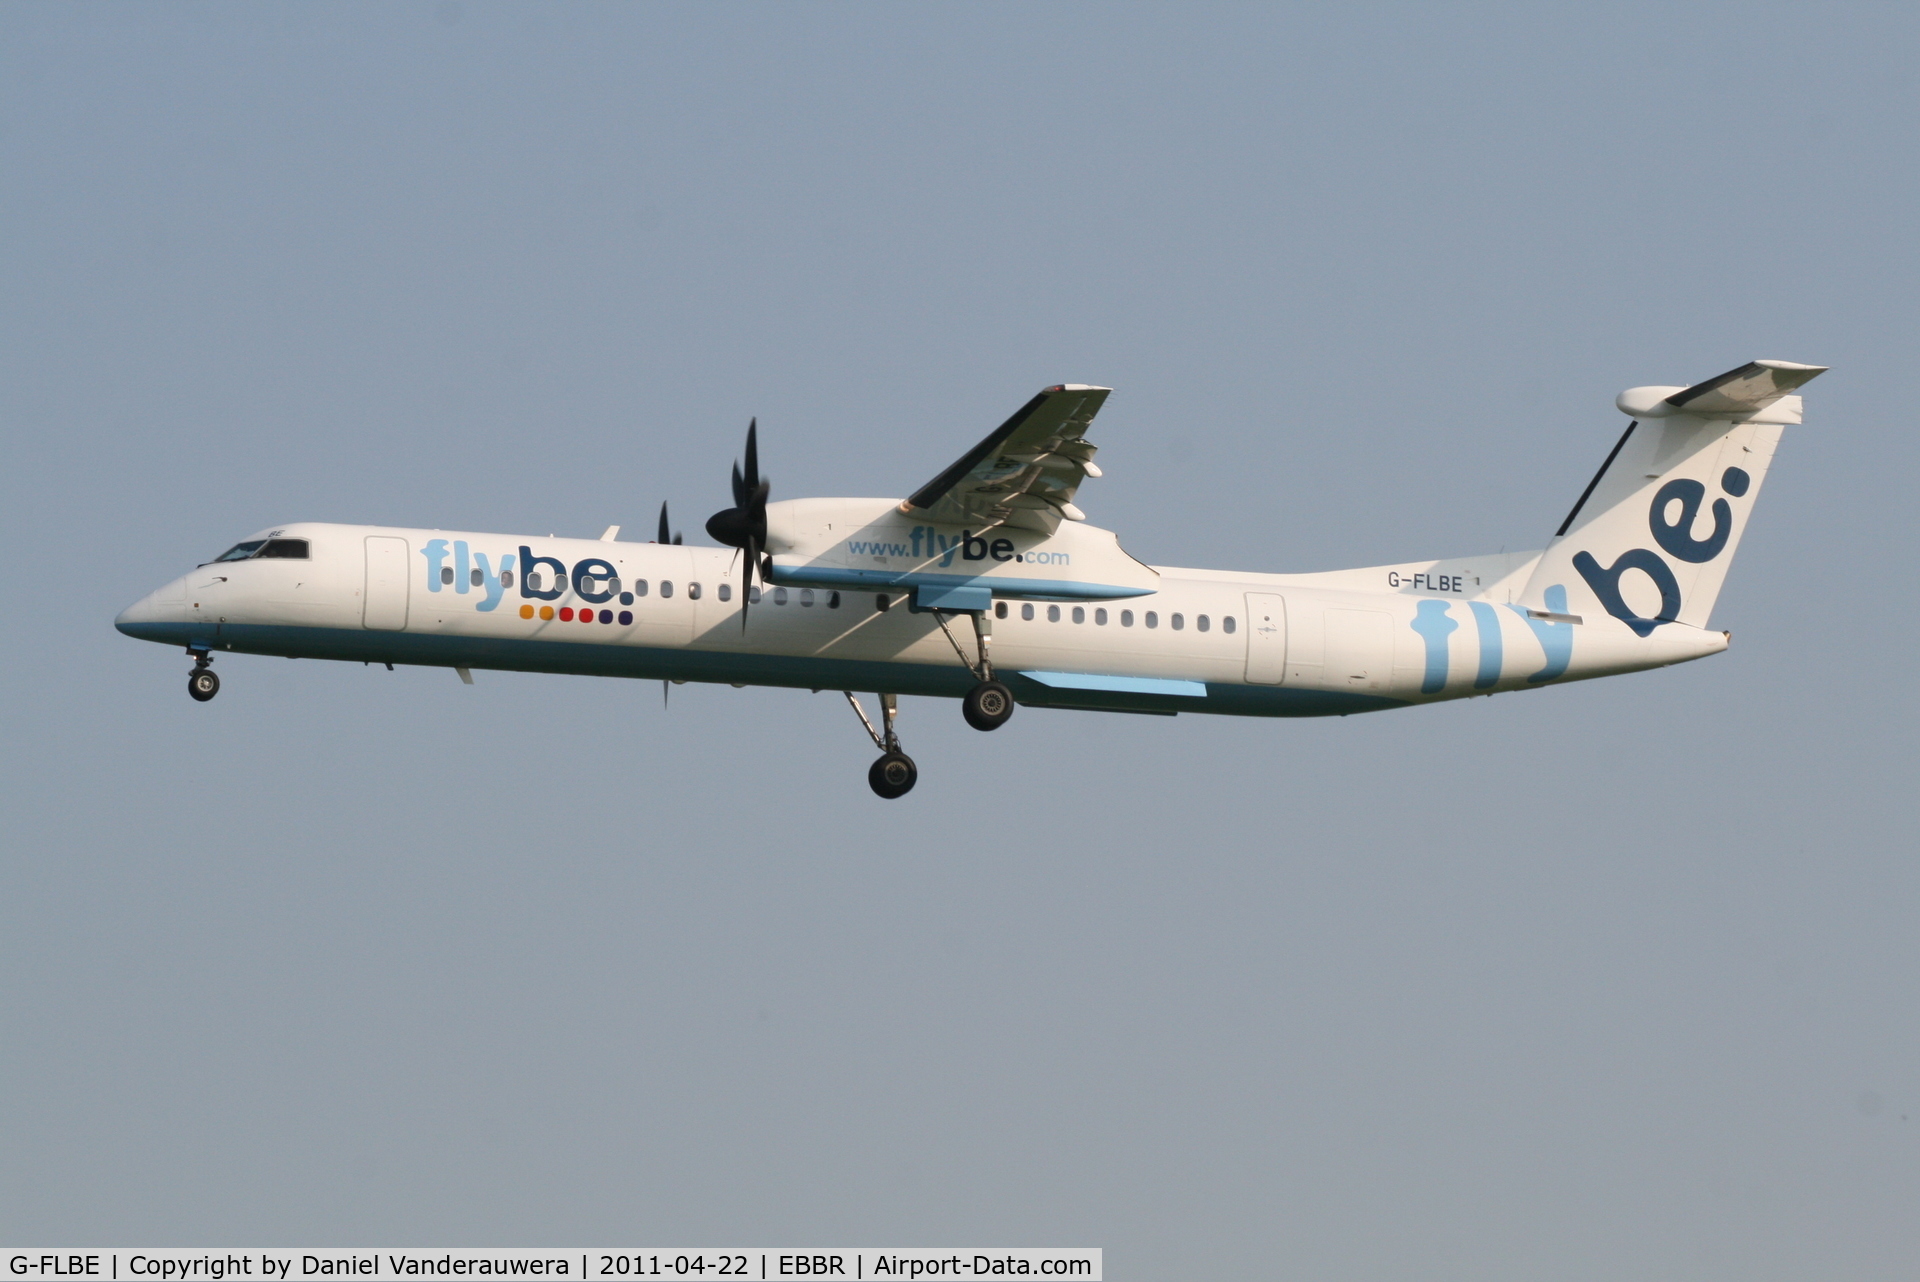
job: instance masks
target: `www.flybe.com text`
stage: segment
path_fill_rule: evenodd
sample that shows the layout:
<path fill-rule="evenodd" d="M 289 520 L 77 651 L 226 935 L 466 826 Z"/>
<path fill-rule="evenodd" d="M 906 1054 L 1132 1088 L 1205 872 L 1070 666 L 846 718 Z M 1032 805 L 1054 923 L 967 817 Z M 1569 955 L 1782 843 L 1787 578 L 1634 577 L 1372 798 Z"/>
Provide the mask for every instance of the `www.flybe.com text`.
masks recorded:
<path fill-rule="evenodd" d="M 907 542 L 876 540 L 847 540 L 846 547 L 854 556 L 910 557 L 917 561 L 937 558 L 942 567 L 951 566 L 956 556 L 968 561 L 989 560 L 1030 564 L 1066 565 L 1071 563 L 1070 553 L 1038 550 L 1018 552 L 1012 539 L 1002 537 L 991 539 L 964 529 L 958 536 L 945 535 L 930 527 L 916 526 L 909 531 Z"/>

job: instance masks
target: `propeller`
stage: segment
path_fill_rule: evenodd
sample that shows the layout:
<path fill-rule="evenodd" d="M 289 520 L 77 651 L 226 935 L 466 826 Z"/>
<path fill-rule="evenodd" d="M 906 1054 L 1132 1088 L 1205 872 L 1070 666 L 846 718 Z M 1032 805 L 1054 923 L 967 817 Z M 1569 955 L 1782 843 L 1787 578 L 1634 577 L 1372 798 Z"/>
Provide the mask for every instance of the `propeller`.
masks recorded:
<path fill-rule="evenodd" d="M 767 537 L 767 504 L 771 482 L 759 475 L 757 451 L 757 417 L 750 421 L 744 452 L 744 470 L 737 461 L 732 470 L 731 481 L 734 506 L 716 513 L 707 520 L 706 531 L 716 542 L 742 550 L 746 555 L 742 602 L 742 624 L 744 632 L 756 573 L 759 568 Z"/>

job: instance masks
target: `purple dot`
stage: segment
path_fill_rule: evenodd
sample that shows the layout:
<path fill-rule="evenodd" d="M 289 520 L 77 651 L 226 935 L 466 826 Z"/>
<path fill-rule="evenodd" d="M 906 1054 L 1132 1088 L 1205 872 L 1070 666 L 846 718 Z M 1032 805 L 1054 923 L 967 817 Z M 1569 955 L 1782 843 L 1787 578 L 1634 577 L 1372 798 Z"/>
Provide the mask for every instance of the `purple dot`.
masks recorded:
<path fill-rule="evenodd" d="M 603 624 L 611 624 L 613 621 L 613 613 L 611 610 L 603 609 L 599 613 L 599 621 Z"/>
<path fill-rule="evenodd" d="M 633 616 L 631 612 L 622 610 L 618 616 L 618 622 L 623 626 L 631 625 L 633 621 Z"/>

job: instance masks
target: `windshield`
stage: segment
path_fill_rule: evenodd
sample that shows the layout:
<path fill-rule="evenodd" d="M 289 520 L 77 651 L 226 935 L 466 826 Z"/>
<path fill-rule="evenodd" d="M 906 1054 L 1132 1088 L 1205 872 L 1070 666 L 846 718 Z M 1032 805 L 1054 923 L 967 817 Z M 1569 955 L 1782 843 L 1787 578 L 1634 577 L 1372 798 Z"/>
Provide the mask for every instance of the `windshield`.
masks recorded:
<path fill-rule="evenodd" d="M 215 563 L 244 560 L 248 558 L 261 548 L 265 540 L 255 540 L 239 543 L 215 559 Z"/>

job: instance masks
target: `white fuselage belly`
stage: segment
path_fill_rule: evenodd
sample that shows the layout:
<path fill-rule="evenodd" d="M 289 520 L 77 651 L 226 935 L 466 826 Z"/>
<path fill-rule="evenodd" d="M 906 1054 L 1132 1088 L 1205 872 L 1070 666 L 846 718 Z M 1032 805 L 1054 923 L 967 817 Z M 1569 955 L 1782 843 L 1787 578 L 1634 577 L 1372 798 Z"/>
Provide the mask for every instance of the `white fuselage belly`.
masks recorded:
<path fill-rule="evenodd" d="M 932 614 L 913 612 L 899 591 L 879 610 L 875 591 L 767 587 L 742 629 L 743 565 L 731 549 L 303 523 L 283 530 L 313 546 L 308 560 L 253 560 L 205 565 L 148 597 L 123 615 L 122 629 L 143 638 L 201 649 L 381 662 L 943 695 L 962 695 L 975 681 Z M 1672 664 L 1725 649 L 1725 635 L 1672 624 L 1643 639 L 1609 617 L 1542 620 L 1459 579 L 1439 578 L 1440 590 L 1328 585 L 1327 578 L 1158 568 L 1158 591 L 1111 602 L 998 601 L 991 622 L 992 664 L 1025 703 L 1142 711 L 1213 711 L 1251 715 L 1335 714 L 1480 694 Z M 532 596 L 521 548 L 568 568 L 596 558 L 612 567 L 618 585 L 589 578 L 585 589 L 548 571 Z M 1142 678 L 1132 693 L 1101 688 L 1100 678 Z M 952 631 L 972 656 L 973 630 L 962 616 Z M 498 571 L 513 556 L 510 586 Z"/>

